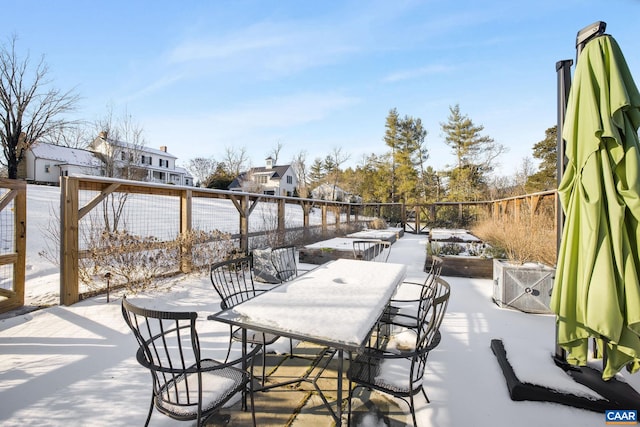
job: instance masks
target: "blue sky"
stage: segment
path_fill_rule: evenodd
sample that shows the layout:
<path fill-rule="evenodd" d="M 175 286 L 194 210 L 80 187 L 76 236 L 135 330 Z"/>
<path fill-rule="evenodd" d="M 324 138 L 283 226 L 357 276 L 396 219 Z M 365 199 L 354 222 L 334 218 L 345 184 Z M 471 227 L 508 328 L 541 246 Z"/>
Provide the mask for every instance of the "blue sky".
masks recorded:
<path fill-rule="evenodd" d="M 556 121 L 556 61 L 575 58 L 576 31 L 597 20 L 606 21 L 607 31 L 618 41 L 637 82 L 640 78 L 639 0 L 581 1 L 574 0 L 502 1 L 288 1 L 86 1 L 1 1 L 3 43 L 13 34 L 18 35 L 18 50 L 36 59 L 44 54 L 56 87 L 64 90 L 74 88 L 81 97 L 77 117 L 92 121 L 104 116 L 110 104 L 116 112 L 127 110 L 143 128 L 148 147 L 167 146 L 183 165 L 193 157 L 212 157 L 220 161 L 227 147 L 244 147 L 257 167 L 279 142 L 283 146 L 279 163 L 286 163 L 304 149 L 309 163 L 339 147 L 351 156 L 347 166 L 360 163 L 364 155 L 388 150 L 383 141 L 385 119 L 390 109 L 421 119 L 428 133 L 426 143 L 430 155 L 429 164 L 440 170 L 453 162 L 449 148 L 444 144 L 440 124 L 448 119 L 449 107 L 459 103 L 461 111 L 484 128 L 484 133 L 509 148 L 497 173 L 511 175 Z"/>

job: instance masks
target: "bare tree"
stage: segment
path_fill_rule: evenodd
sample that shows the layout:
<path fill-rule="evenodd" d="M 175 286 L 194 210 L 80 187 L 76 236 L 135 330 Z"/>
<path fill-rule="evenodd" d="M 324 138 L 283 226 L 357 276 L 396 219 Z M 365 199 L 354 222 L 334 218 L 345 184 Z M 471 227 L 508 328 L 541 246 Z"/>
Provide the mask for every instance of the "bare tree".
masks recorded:
<path fill-rule="evenodd" d="M 96 151 L 103 162 L 106 176 L 132 180 L 146 180 L 149 172 L 142 166 L 147 160 L 141 155 L 142 149 L 146 144 L 143 134 L 143 128 L 135 122 L 132 117 L 126 110 L 118 117 L 114 114 L 113 107 L 108 106 L 106 115 L 95 122 L 95 128 L 99 131 L 98 136 L 91 144 L 92 148 Z M 111 232 L 116 232 L 124 221 L 123 214 L 128 194 L 116 192 L 110 194 L 102 203 L 102 214 L 105 229 Z"/>
<path fill-rule="evenodd" d="M 306 162 L 306 151 L 302 150 L 297 154 L 294 157 L 292 161 L 292 167 L 297 179 L 298 187 L 298 193 L 300 197 L 307 198 L 310 194 L 310 190 L 307 182 L 308 178 L 307 176 L 308 174 Z"/>
<path fill-rule="evenodd" d="M 269 157 L 269 156 L 273 159 L 273 163 L 274 165 L 278 165 L 278 161 L 280 153 L 283 147 L 283 144 L 279 141 L 278 141 L 275 147 L 273 147 L 267 157 Z"/>
<path fill-rule="evenodd" d="M 89 146 L 94 136 L 84 123 L 78 123 L 58 128 L 45 137 L 43 137 L 43 141 L 55 145 L 73 148 L 78 148 L 83 149 Z"/>
<path fill-rule="evenodd" d="M 237 177 L 243 170 L 247 168 L 248 160 L 248 156 L 245 147 L 238 148 L 234 147 L 225 147 L 225 151 L 224 162 L 227 168 L 229 173 L 235 177 Z"/>
<path fill-rule="evenodd" d="M 350 155 L 343 152 L 341 147 L 333 147 L 331 154 L 327 155 L 325 159 L 325 167 L 328 173 L 328 175 L 332 176 L 332 189 L 332 200 L 336 200 L 336 189 L 340 176 L 341 167 L 350 157 Z"/>
<path fill-rule="evenodd" d="M 126 109 L 119 116 L 115 114 L 112 106 L 108 106 L 105 116 L 97 120 L 94 125 L 98 138 L 94 139 L 90 146 L 97 152 L 104 164 L 106 176 L 140 181 L 147 180 L 148 176 L 147 169 L 143 167 L 146 162 L 151 160 L 142 157 L 142 150 L 147 143 L 143 135 L 143 129 Z"/>
<path fill-rule="evenodd" d="M 215 173 L 218 166 L 218 163 L 212 158 L 197 157 L 189 160 L 187 165 L 187 169 L 194 175 L 199 186 L 207 187 L 212 177 Z"/>
<path fill-rule="evenodd" d="M 51 87 L 48 78 L 49 69 L 44 60 L 44 56 L 33 69 L 28 55 L 23 59 L 18 57 L 16 50 L 17 36 L 13 35 L 8 44 L 0 46 L 0 140 L 2 144 L 4 161 L 0 161 L 8 170 L 8 177 L 13 179 L 17 178 L 18 165 L 31 145 L 71 122 L 62 118 L 64 114 L 73 110 L 78 100 L 78 96 L 72 91 L 64 92 Z"/>
<path fill-rule="evenodd" d="M 531 158 L 527 156 L 523 158 L 519 167 L 515 172 L 514 177 L 515 190 L 518 195 L 527 193 L 526 187 L 529 177 L 535 173 L 536 169 Z"/>

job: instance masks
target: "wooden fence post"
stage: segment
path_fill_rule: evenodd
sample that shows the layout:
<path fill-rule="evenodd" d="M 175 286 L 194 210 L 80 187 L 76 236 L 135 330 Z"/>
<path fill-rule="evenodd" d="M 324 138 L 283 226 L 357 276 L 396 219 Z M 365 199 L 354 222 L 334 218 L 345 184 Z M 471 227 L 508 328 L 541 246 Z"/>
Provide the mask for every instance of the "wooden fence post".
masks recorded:
<path fill-rule="evenodd" d="M 61 220 L 60 239 L 61 247 L 60 254 L 61 258 L 60 263 L 60 304 L 68 306 L 79 301 L 79 291 L 78 287 L 79 279 L 78 263 L 79 253 L 79 237 L 78 232 L 79 210 L 79 187 L 77 178 L 67 177 L 61 177 L 60 188 L 60 214 Z"/>
<path fill-rule="evenodd" d="M 285 244 L 285 237 L 286 233 L 285 222 L 285 199 L 277 199 L 277 244 L 281 245 Z"/>
<path fill-rule="evenodd" d="M 190 273 L 192 270 L 192 256 L 193 244 L 192 239 L 188 238 L 189 235 L 192 229 L 192 190 L 183 190 L 180 195 L 180 203 L 181 207 L 180 212 L 180 231 L 182 238 L 182 242 L 180 248 L 180 268 L 182 273 Z"/>

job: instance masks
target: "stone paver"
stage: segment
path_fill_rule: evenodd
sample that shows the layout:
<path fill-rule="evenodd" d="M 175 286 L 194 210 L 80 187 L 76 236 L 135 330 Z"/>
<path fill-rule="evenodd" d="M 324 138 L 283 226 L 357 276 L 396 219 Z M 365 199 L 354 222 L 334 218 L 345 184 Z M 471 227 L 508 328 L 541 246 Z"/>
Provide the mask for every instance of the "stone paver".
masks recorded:
<path fill-rule="evenodd" d="M 305 426 L 330 427 L 335 426 L 335 422 L 312 383 L 301 381 L 292 384 L 273 388 L 266 391 L 256 392 L 254 396 L 257 426 L 268 426 L 307 427 Z M 352 401 L 353 408 L 352 425 L 357 426 L 366 417 L 369 424 L 374 420 L 373 425 L 387 425 L 391 427 L 402 427 L 407 425 L 406 408 L 401 408 L 396 401 L 381 394 L 358 387 Z M 320 367 L 311 368 L 323 351 L 322 347 L 307 343 L 300 343 L 294 350 L 294 357 L 271 354 L 267 355 L 267 385 L 300 378 L 306 375 L 311 378 L 318 374 Z M 238 401 L 209 421 L 207 427 L 230 426 L 244 426 L 251 425 L 251 412 L 241 410 L 241 405 Z M 327 368 L 318 379 L 317 383 L 335 410 L 335 400 L 337 395 L 336 382 L 338 361 L 335 356 L 328 364 Z M 343 425 L 346 425 L 347 411 L 348 380 L 343 376 Z M 256 380 L 260 381 L 261 367 L 261 360 L 256 359 Z M 347 361 L 344 367 L 346 373 Z"/>

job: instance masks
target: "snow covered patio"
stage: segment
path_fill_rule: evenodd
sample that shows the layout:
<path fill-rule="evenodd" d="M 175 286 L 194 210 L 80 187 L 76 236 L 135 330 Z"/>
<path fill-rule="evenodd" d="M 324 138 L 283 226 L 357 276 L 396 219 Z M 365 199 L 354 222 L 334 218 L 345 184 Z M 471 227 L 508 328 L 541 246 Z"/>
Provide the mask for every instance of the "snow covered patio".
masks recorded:
<path fill-rule="evenodd" d="M 126 426 L 143 425 L 149 404 L 151 377 L 135 360 L 136 343 L 121 316 L 120 299 L 112 294 L 108 304 L 105 296 L 95 297 L 69 307 L 57 306 L 0 320 L 0 423 L 4 426 Z M 552 426 L 602 426 L 605 422 L 603 414 L 550 403 L 514 402 L 510 400 L 502 372 L 490 347 L 491 339 L 503 339 L 510 362 L 520 380 L 586 395 L 594 395 L 590 390 L 577 384 L 553 364 L 554 340 L 554 316 L 534 315 L 500 308 L 491 300 L 492 280 L 443 277 L 451 286 L 451 300 L 441 329 L 443 342 L 431 353 L 425 380 L 431 404 L 418 394 L 418 423 L 422 426 Z M 229 326 L 205 320 L 207 315 L 219 311 L 219 300 L 206 276 L 189 276 L 175 279 L 153 294 L 135 296 L 136 300 L 154 308 L 199 312 L 199 335 L 203 344 L 203 355 L 224 359 Z M 280 388 L 256 394 L 258 425 L 285 426 L 332 425 L 331 417 L 311 390 L 303 388 Z M 406 234 L 392 245 L 389 261 L 408 265 L 407 280 L 423 280 L 426 235 Z M 356 417 L 358 426 L 403 425 L 409 419 L 406 404 L 376 395 L 367 403 L 368 415 Z M 271 375 L 277 376 L 294 375 L 308 368 L 302 358 L 286 359 Z M 239 412 L 237 404 L 223 412 L 231 416 L 230 425 L 247 425 L 248 414 Z M 154 411 L 150 426 L 191 425 L 195 423 L 178 423 Z M 312 354 L 318 349 L 302 344 L 294 352 Z M 328 369 L 322 388 L 331 388 L 333 371 Z M 627 380 L 640 390 L 640 379 L 627 375 Z M 267 358 L 270 366 L 280 362 L 281 358 L 272 355 Z"/>

